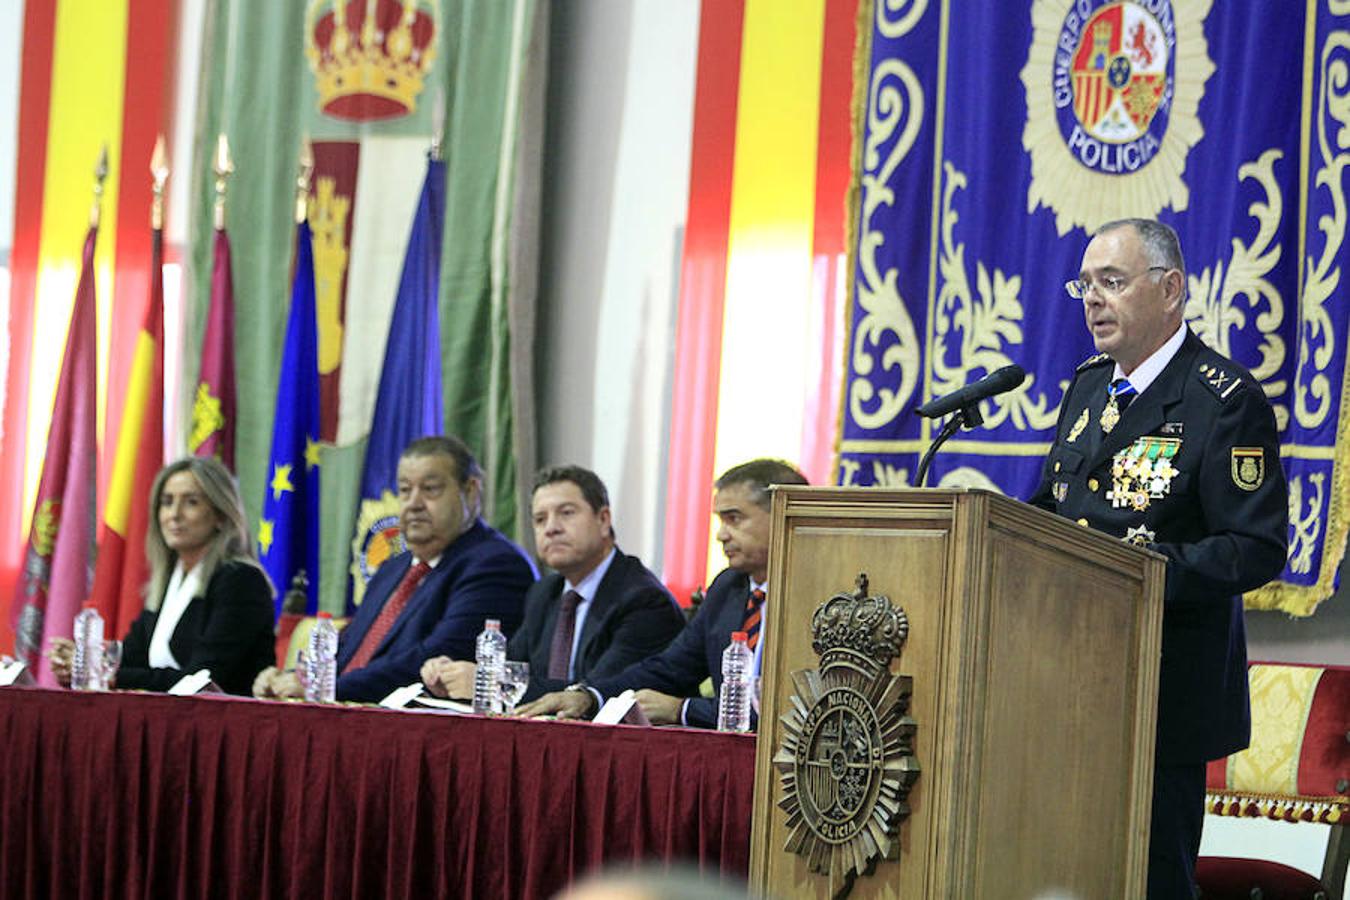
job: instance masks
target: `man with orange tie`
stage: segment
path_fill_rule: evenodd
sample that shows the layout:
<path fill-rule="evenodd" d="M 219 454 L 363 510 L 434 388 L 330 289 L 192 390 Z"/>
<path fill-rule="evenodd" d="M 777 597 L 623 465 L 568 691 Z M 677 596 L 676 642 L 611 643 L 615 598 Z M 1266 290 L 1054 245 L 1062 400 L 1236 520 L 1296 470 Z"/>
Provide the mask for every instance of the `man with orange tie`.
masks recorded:
<path fill-rule="evenodd" d="M 721 658 L 733 632 L 746 631 L 758 671 L 762 649 L 758 638 L 770 609 L 765 598 L 770 527 L 770 486 L 777 484 L 807 484 L 806 480 L 795 468 L 779 460 L 758 459 L 731 468 L 716 480 L 713 507 L 720 523 L 717 535 L 729 564 L 709 586 L 705 600 L 688 626 L 663 652 L 631 666 L 613 677 L 592 679 L 544 696 L 518 710 L 522 716 L 555 714 L 560 718 L 588 718 L 596 713 L 603 698 L 634 688 L 643 714 L 652 724 L 716 727 L 717 699 L 698 696 L 700 683 L 711 677 L 715 693 L 721 688 Z"/>
<path fill-rule="evenodd" d="M 525 593 L 537 575 L 525 552 L 481 520 L 482 471 L 466 444 L 454 436 L 420 437 L 405 448 L 398 464 L 397 479 L 401 531 L 408 550 L 385 561 L 370 581 L 364 599 L 350 625 L 340 635 L 337 656 L 337 699 L 377 702 L 396 688 L 417 681 L 422 661 L 440 655 L 472 659 L 475 641 L 486 619 L 499 619 L 504 633 L 511 635 L 520 624 Z M 304 696 L 297 676 L 268 668 L 255 679 L 254 694 L 259 697 Z"/>
<path fill-rule="evenodd" d="M 532 492 L 532 523 L 540 560 L 554 571 L 535 583 L 526 594 L 524 623 L 508 642 L 507 659 L 529 662 L 531 678 L 524 699 L 529 700 L 582 679 L 607 677 L 664 649 L 684 627 L 684 617 L 671 594 L 637 557 L 625 554 L 616 545 L 608 492 L 602 480 L 594 473 L 577 465 L 547 467 L 536 475 Z M 421 676 L 431 693 L 442 697 L 471 698 L 477 665 L 443 656 L 426 661 Z"/>

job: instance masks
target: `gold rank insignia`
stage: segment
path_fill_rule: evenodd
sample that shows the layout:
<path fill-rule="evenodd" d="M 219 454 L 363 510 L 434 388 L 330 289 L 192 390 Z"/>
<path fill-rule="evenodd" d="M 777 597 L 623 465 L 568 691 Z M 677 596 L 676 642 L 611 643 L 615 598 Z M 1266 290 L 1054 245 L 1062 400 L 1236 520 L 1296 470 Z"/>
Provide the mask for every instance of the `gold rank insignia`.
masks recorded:
<path fill-rule="evenodd" d="M 1260 487 L 1264 480 L 1264 453 L 1261 447 L 1234 447 L 1231 451 L 1231 476 L 1235 485 L 1244 491 L 1254 491 Z"/>
<path fill-rule="evenodd" d="M 1067 443 L 1074 443 L 1088 423 L 1090 418 L 1089 409 L 1085 407 L 1080 415 L 1073 425 L 1067 437 Z"/>
<path fill-rule="evenodd" d="M 1112 463 L 1112 490 L 1106 494 L 1114 508 L 1129 508 L 1138 512 L 1146 510 L 1152 500 L 1163 498 L 1169 493 L 1171 482 L 1179 472 L 1171 463 L 1181 445 L 1181 439 L 1155 436 L 1145 436 L 1137 439 L 1131 446 L 1114 455 Z"/>

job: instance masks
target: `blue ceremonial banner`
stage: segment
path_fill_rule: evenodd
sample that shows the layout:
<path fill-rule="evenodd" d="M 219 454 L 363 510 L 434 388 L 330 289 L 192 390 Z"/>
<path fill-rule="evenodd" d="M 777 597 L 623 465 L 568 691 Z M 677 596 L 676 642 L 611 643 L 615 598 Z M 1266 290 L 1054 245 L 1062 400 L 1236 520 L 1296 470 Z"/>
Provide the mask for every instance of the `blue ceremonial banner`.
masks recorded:
<path fill-rule="evenodd" d="M 366 583 L 384 560 L 405 550 L 399 527 L 397 498 L 395 492 L 398 460 L 403 447 L 418 437 L 439 434 L 442 429 L 441 349 L 438 305 L 445 198 L 446 163 L 433 157 L 429 161 L 406 253 L 386 347 L 361 484 L 361 496 L 354 540 L 348 612 L 361 603 Z"/>
<path fill-rule="evenodd" d="M 262 562 L 277 591 L 277 614 L 296 574 L 303 574 L 307 582 L 306 613 L 312 615 L 318 610 L 320 465 L 320 393 L 317 354 L 316 294 L 311 231 L 306 221 L 297 226 L 295 273 L 277 391 L 269 474 L 258 538 Z"/>
<path fill-rule="evenodd" d="M 939 424 L 915 416 L 914 408 L 1012 362 L 1030 373 L 1022 388 L 983 403 L 984 426 L 955 436 L 934 459 L 929 486 L 979 486 L 1025 499 L 1035 487 L 1067 385 L 1077 364 L 1095 353 L 1079 302 L 1068 298 L 1062 285 L 1077 274 L 1089 235 L 1103 223 L 1123 217 L 1156 217 L 1178 230 L 1188 269 L 1187 325 L 1204 341 L 1252 371 L 1275 408 L 1290 491 L 1290 552 L 1282 580 L 1247 596 L 1248 606 L 1308 615 L 1333 591 L 1350 521 L 1344 389 L 1349 306 L 1341 292 L 1346 223 L 1345 168 L 1350 159 L 1350 0 L 1292 2 L 1185 0 L 874 0 L 857 89 L 857 204 L 852 218 L 853 290 L 838 474 L 841 485 L 908 485 Z"/>

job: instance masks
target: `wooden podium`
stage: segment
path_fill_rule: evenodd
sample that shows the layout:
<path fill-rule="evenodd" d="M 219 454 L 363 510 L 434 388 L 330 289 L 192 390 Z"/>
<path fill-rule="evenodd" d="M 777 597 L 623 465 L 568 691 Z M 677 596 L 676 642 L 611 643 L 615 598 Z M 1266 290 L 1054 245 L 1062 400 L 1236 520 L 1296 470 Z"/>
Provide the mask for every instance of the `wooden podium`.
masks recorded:
<path fill-rule="evenodd" d="M 777 897 L 1000 898 L 1115 898 L 1144 896 L 1165 559 L 1003 496 L 979 491 L 781 487 L 774 491 L 772 544 L 750 870 L 751 887 Z M 866 664 L 855 650 L 835 648 L 823 659 L 813 648 L 813 618 L 829 625 L 827 640 L 848 640 L 849 629 L 877 629 L 886 604 L 840 596 L 828 612 L 816 613 L 833 595 L 886 596 L 908 622 L 902 650 L 874 676 L 880 715 L 854 708 L 867 693 Z M 867 575 L 867 591 L 854 590 L 860 572 Z"/>

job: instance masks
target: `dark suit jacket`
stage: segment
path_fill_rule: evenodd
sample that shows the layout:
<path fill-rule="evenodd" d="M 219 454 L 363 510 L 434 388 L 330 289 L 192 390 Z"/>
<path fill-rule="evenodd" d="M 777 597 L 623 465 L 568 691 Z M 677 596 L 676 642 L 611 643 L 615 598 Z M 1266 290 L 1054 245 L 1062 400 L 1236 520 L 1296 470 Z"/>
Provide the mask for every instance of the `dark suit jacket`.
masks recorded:
<path fill-rule="evenodd" d="M 124 639 L 122 665 L 116 677 L 116 688 L 166 691 L 183 677 L 204 668 L 211 670 L 213 681 L 226 693 L 249 695 L 256 674 L 275 663 L 275 649 L 273 592 L 260 567 L 244 561 L 226 561 L 215 570 L 202 595 L 193 598 L 186 607 L 170 639 L 170 649 L 183 668 L 150 668 L 148 655 L 159 611 L 144 610 L 136 619 Z"/>
<path fill-rule="evenodd" d="M 366 667 L 349 672 L 343 671 L 412 563 L 412 553 L 405 552 L 386 561 L 370 580 L 364 600 L 347 628 L 340 635 L 337 659 L 337 699 L 376 702 L 398 687 L 419 681 L 422 662 L 442 654 L 458 659 L 474 659 L 475 641 L 488 618 L 500 619 L 503 634 L 511 635 L 520 624 L 525 593 L 536 577 L 534 566 L 523 550 L 479 519 L 444 551 L 437 566 L 422 580 Z"/>
<path fill-rule="evenodd" d="M 1158 711 L 1157 756 L 1162 764 L 1196 763 L 1221 757 L 1248 745 L 1250 728 L 1244 622 L 1240 595 L 1276 577 L 1285 563 L 1287 539 L 1287 487 L 1280 462 L 1274 414 L 1259 384 L 1242 367 L 1211 350 L 1189 333 L 1178 353 L 1146 391 L 1136 397 L 1109 434 L 1103 434 L 1099 423 L 1114 365 L 1107 357 L 1095 357 L 1080 366 L 1065 396 L 1056 436 L 1032 503 L 1124 539 L 1133 529 L 1139 541 L 1168 557 Z M 1165 497 L 1149 500 L 1145 509 L 1113 504 L 1113 458 L 1145 435 L 1182 439 L 1172 465 L 1178 470 Z M 1256 460 L 1233 452 L 1248 447 L 1260 461 L 1260 485 L 1252 486 Z M 1086 427 L 1074 428 L 1086 410 Z"/>
<path fill-rule="evenodd" d="M 717 700 L 697 696 L 700 684 L 711 676 L 716 693 L 721 691 L 721 658 L 732 634 L 743 626 L 750 586 L 749 575 L 728 569 L 720 573 L 707 590 L 705 599 L 688 625 L 662 653 L 634 664 L 614 676 L 589 680 L 588 684 L 605 696 L 613 696 L 627 689 L 649 688 L 671 695 L 690 698 L 686 711 L 687 724 L 697 727 L 717 727 Z"/>
<path fill-rule="evenodd" d="M 612 676 L 631 664 L 662 651 L 684 627 L 684 617 L 672 595 L 639 559 L 616 550 L 614 558 L 598 586 L 585 618 L 574 662 L 574 681 Z M 565 578 L 553 572 L 534 584 L 526 594 L 524 623 L 508 643 L 507 658 L 530 663 L 531 683 L 525 697 L 531 699 L 548 692 L 562 690 L 570 680 L 547 678 L 551 650 Z"/>

